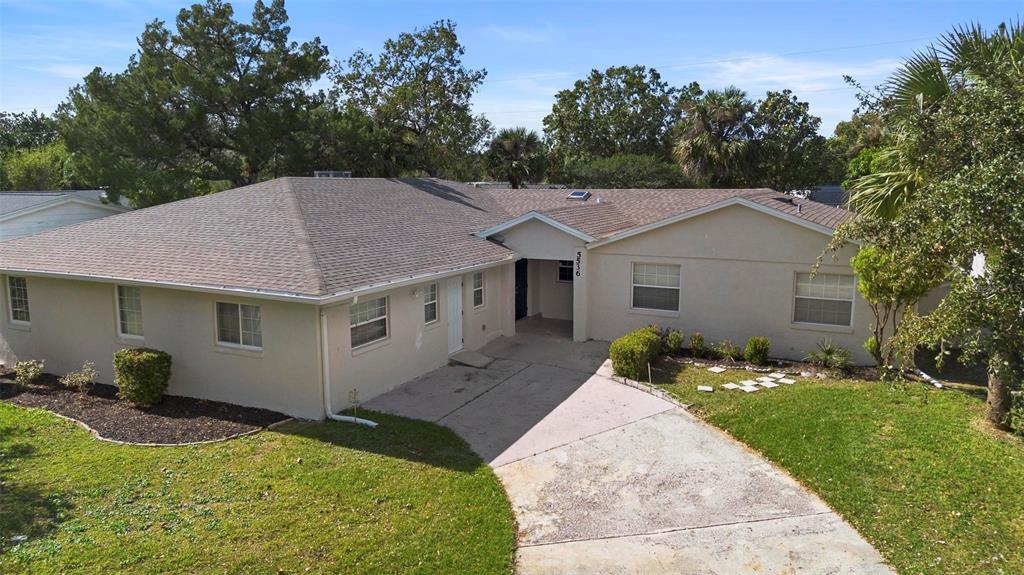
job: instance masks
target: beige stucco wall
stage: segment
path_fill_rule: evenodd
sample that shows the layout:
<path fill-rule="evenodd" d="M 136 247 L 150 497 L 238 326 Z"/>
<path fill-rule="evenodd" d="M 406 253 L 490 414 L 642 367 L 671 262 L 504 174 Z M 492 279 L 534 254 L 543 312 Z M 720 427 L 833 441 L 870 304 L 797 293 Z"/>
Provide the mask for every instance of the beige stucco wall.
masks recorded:
<path fill-rule="evenodd" d="M 806 326 L 792 323 L 795 273 L 809 271 L 828 240 L 826 235 L 737 204 L 591 250 L 587 260 L 589 338 L 611 340 L 628 331 L 651 323 L 686 331 L 702 331 L 708 344 L 726 338 L 742 346 L 750 336 L 765 336 L 771 339 L 771 354 L 775 357 L 802 359 L 824 336 L 851 350 L 857 363 L 870 363 L 870 358 L 861 346 L 869 334 L 872 317 L 866 303 L 858 297 L 854 304 L 854 327 Z M 631 264 L 635 262 L 681 264 L 681 305 L 678 313 L 631 310 Z M 856 249 L 848 246 L 836 259 L 826 258 L 820 272 L 853 274 L 847 262 Z"/>
<path fill-rule="evenodd" d="M 582 248 L 584 242 L 541 221 L 535 220 L 529 220 L 501 233 L 503 239 L 502 243 L 523 257 L 530 259 L 555 260 L 571 260 L 578 249 Z"/>
<path fill-rule="evenodd" d="M 529 260 L 529 267 L 536 272 L 531 278 L 536 284 L 536 300 L 533 307 L 528 310 L 529 315 L 541 314 L 546 319 L 572 320 L 573 312 L 573 282 L 558 282 L 558 260 Z"/>
<path fill-rule="evenodd" d="M 448 362 L 448 306 L 446 287 L 451 278 L 438 280 L 438 321 L 428 325 L 424 323 L 423 301 L 424 287 L 431 282 L 395 289 L 364 297 L 361 301 L 378 297 L 388 297 L 389 330 L 387 338 L 352 350 L 351 345 L 349 303 L 324 308 L 326 322 L 332 409 L 336 412 L 350 406 L 350 392 L 358 390 L 358 400 L 364 402 L 422 374 L 442 366 Z M 472 274 L 462 275 L 464 349 L 475 350 L 501 335 L 512 335 L 514 331 L 513 306 L 514 264 L 508 264 L 485 270 L 485 304 L 478 309 L 472 306 Z"/>
<path fill-rule="evenodd" d="M 141 341 L 120 339 L 116 332 L 115 284 L 34 277 L 27 277 L 32 325 L 28 328 L 12 326 L 5 293 L 0 334 L 0 361 L 10 364 L 17 359 L 45 359 L 47 372 L 60 374 L 79 369 L 84 361 L 95 361 L 101 383 L 113 383 L 112 353 L 118 349 L 130 345 L 151 347 L 171 353 L 173 363 L 169 394 L 223 401 L 241 405 L 268 408 L 299 417 L 318 418 L 322 412 L 317 340 L 317 308 L 312 305 L 223 296 L 187 291 L 149 287 L 141 288 L 145 338 Z M 214 307 L 216 301 L 237 302 L 261 306 L 263 351 L 255 352 L 227 348 L 216 344 Z"/>

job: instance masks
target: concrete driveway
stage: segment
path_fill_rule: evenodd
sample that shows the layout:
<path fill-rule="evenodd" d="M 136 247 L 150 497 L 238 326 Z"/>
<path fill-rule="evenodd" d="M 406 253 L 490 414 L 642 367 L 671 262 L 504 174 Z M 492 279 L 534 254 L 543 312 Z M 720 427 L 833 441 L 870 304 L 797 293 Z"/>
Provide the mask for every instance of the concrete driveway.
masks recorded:
<path fill-rule="evenodd" d="M 600 342 L 574 343 L 563 338 L 534 333 L 498 340 L 480 351 L 497 359 L 486 369 L 451 366 L 427 374 L 365 404 L 367 408 L 433 421 L 448 426 L 462 436 L 496 471 L 509 495 L 519 526 L 518 572 L 522 574 L 781 574 L 893 574 L 875 550 L 813 494 L 749 450 L 670 403 L 612 380 L 605 361 L 608 344 Z"/>

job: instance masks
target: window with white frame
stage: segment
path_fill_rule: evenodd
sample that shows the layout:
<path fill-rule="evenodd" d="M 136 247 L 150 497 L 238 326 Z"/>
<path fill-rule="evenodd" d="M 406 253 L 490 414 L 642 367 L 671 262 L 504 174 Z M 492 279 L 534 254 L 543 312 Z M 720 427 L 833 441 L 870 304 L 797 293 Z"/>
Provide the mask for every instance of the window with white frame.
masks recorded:
<path fill-rule="evenodd" d="M 388 297 L 381 297 L 360 302 L 351 306 L 350 315 L 351 348 L 355 348 L 388 338 Z"/>
<path fill-rule="evenodd" d="M 217 339 L 219 343 L 257 349 L 262 349 L 261 314 L 260 306 L 244 304 L 216 302 Z"/>
<path fill-rule="evenodd" d="M 425 324 L 430 324 L 436 322 L 438 319 L 438 302 L 437 298 L 438 290 L 438 283 L 427 284 L 424 290 L 424 320 Z"/>
<path fill-rule="evenodd" d="M 21 323 L 30 323 L 30 316 L 27 283 L 26 278 L 22 277 L 8 276 L 8 291 L 10 314 L 10 318 L 12 322 Z"/>
<path fill-rule="evenodd" d="M 477 272 L 473 274 L 473 304 L 475 308 L 483 307 L 485 300 L 485 293 L 484 276 L 483 272 Z"/>
<path fill-rule="evenodd" d="M 129 286 L 117 286 L 117 304 L 118 310 L 119 336 L 140 337 L 144 336 L 143 326 L 141 288 Z"/>
<path fill-rule="evenodd" d="M 632 263 L 632 308 L 639 309 L 666 311 L 679 311 L 680 289 L 680 266 L 670 264 Z"/>
<path fill-rule="evenodd" d="M 558 261 L 557 278 L 558 282 L 572 282 L 574 278 L 573 262 L 570 260 L 562 260 Z"/>
<path fill-rule="evenodd" d="M 817 274 L 813 277 L 808 273 L 798 273 L 796 280 L 794 312 L 794 322 L 840 326 L 851 326 L 855 283 L 854 276 L 837 274 Z"/>

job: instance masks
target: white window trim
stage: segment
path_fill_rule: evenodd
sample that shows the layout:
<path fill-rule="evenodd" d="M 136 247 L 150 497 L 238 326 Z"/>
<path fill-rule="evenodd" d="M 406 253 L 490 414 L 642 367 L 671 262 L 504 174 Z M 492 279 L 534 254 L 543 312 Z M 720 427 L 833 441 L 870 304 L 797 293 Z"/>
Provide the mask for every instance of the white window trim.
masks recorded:
<path fill-rule="evenodd" d="M 425 295 L 423 304 L 424 310 L 424 320 L 425 320 L 426 306 L 433 302 L 435 309 L 435 317 L 432 321 L 424 321 L 424 325 L 432 325 L 437 324 L 440 320 L 439 291 L 439 282 L 435 282 L 427 285 L 428 288 L 432 284 L 434 287 L 434 300 L 430 301 L 427 300 Z M 424 295 L 427 290 L 425 286 L 424 291 Z"/>
<path fill-rule="evenodd" d="M 9 323 L 15 326 L 24 327 L 31 326 L 31 305 L 29 301 L 29 321 L 21 320 L 14 319 L 14 312 L 13 291 L 11 285 L 11 280 L 16 278 L 24 280 L 25 284 L 26 301 L 28 302 L 28 289 L 27 278 L 24 276 L 6 276 L 6 281 L 4 281 L 4 288 L 7 295 L 8 319 Z"/>
<path fill-rule="evenodd" d="M 853 279 L 853 294 L 851 299 L 820 297 L 797 296 L 797 286 L 799 282 L 799 274 L 808 272 L 795 271 L 793 275 L 792 295 L 790 299 L 791 307 L 790 319 L 792 327 L 823 331 L 836 331 L 845 332 L 853 329 L 855 321 L 856 304 L 857 294 L 857 282 L 855 274 L 851 274 L 822 272 L 822 275 L 829 275 L 848 276 Z M 797 321 L 795 318 L 796 310 L 796 302 L 797 298 L 849 302 L 851 303 L 850 318 L 850 324 L 837 324 Z"/>
<path fill-rule="evenodd" d="M 475 272 L 471 278 L 471 301 L 473 304 L 473 310 L 485 308 L 487 299 L 486 291 L 486 274 L 482 271 L 478 272 Z M 475 295 L 477 291 L 481 292 L 481 302 L 478 306 L 475 302 Z M 475 277 L 479 273 L 481 280 L 480 288 L 475 287 Z"/>
<path fill-rule="evenodd" d="M 629 272 L 629 277 L 630 289 L 628 293 L 629 299 L 629 309 L 639 313 L 677 317 L 681 310 L 681 293 L 682 275 L 681 264 L 670 262 L 630 261 Z M 663 265 L 674 266 L 679 269 L 679 281 L 680 285 L 676 287 L 670 286 L 658 286 L 634 283 L 634 271 L 635 265 Z M 634 287 L 643 287 L 659 289 L 675 289 L 677 292 L 677 308 L 673 310 L 637 307 L 633 305 L 634 299 Z"/>
<path fill-rule="evenodd" d="M 391 335 L 390 320 L 390 296 L 382 296 L 369 299 L 368 301 L 372 301 L 378 299 L 385 299 L 384 315 L 355 324 L 350 324 L 349 329 L 351 351 L 362 349 L 389 340 Z M 351 346 L 351 333 L 352 329 L 363 325 L 380 321 L 383 317 L 385 321 L 385 335 L 380 338 L 366 342 L 356 346 Z M 351 314 L 351 305 L 349 311 Z"/>
<path fill-rule="evenodd" d="M 575 271 L 574 266 L 574 262 L 571 260 L 557 260 L 555 269 L 556 273 L 555 275 L 555 279 L 557 283 L 561 283 L 570 284 L 574 283 L 574 279 L 565 280 L 561 279 L 561 271 L 563 262 L 569 262 L 570 278 L 574 278 Z"/>
<path fill-rule="evenodd" d="M 261 341 L 263 335 L 262 330 L 263 320 L 262 311 L 262 306 L 258 304 L 254 304 L 230 301 L 215 300 L 213 305 L 214 323 L 214 333 L 216 345 L 220 347 L 248 351 L 263 352 L 263 346 L 254 346 L 238 343 L 221 341 L 219 338 L 219 316 L 217 312 L 217 305 L 222 304 L 239 306 L 239 329 L 240 341 L 242 332 L 241 325 L 242 318 L 240 306 L 247 305 L 260 308 L 260 331 Z"/>
<path fill-rule="evenodd" d="M 119 339 L 130 340 L 141 342 L 145 339 L 144 333 L 141 335 L 130 334 L 122 332 L 121 317 L 121 312 L 119 292 L 120 288 L 125 287 L 136 287 L 134 286 L 130 286 L 114 285 L 115 318 L 116 332 Z M 144 321 L 143 322 L 143 332 L 145 332 Z M 140 304 L 141 302 L 141 287 L 140 290 Z"/>

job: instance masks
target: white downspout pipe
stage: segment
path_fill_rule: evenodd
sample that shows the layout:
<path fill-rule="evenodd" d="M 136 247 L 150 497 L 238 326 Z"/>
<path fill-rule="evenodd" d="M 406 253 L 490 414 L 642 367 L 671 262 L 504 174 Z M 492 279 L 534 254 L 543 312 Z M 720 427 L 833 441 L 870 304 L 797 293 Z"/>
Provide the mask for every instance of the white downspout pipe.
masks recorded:
<path fill-rule="evenodd" d="M 336 421 L 360 424 L 373 428 L 377 427 L 378 423 L 366 419 L 350 416 L 336 415 L 332 410 L 330 374 L 328 335 L 326 311 L 320 310 L 320 322 L 321 332 L 322 378 L 324 385 L 324 411 L 326 418 Z"/>

